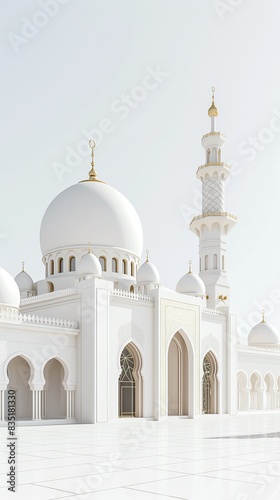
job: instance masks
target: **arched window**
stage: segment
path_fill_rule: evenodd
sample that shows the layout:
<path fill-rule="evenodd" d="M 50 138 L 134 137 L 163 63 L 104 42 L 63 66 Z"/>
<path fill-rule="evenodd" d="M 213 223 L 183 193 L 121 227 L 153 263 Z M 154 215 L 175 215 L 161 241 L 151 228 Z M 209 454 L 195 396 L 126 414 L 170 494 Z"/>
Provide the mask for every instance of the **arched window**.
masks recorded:
<path fill-rule="evenodd" d="M 217 254 L 214 254 L 213 259 L 213 268 L 216 269 L 217 269 Z"/>
<path fill-rule="evenodd" d="M 50 260 L 49 265 L 49 274 L 52 275 L 54 274 L 54 261 L 52 260 Z"/>
<path fill-rule="evenodd" d="M 208 255 L 206 255 L 205 258 L 205 270 L 208 270 Z"/>
<path fill-rule="evenodd" d="M 134 262 L 131 262 L 131 276 L 134 276 L 135 271 Z"/>
<path fill-rule="evenodd" d="M 225 270 L 225 259 L 223 254 L 222 259 L 222 270 Z"/>
<path fill-rule="evenodd" d="M 102 271 L 105 271 L 106 273 L 107 269 L 107 264 L 106 257 L 102 256 L 99 259 L 101 266 Z"/>
<path fill-rule="evenodd" d="M 203 367 L 202 390 L 202 414 L 209 414 L 218 413 L 218 391 L 217 368 L 217 361 L 213 353 L 209 351 L 205 356 L 203 360 Z"/>
<path fill-rule="evenodd" d="M 140 353 L 133 343 L 129 343 L 123 350 L 121 354 L 120 361 L 121 372 L 118 380 L 119 392 L 119 417 L 142 417 L 143 393 L 143 382 L 141 373 L 142 361 Z"/>
<path fill-rule="evenodd" d="M 218 154 L 218 161 L 220 164 L 221 160 L 221 150 L 219 147 Z"/>
<path fill-rule="evenodd" d="M 71 256 L 69 260 L 69 271 L 72 272 L 76 270 L 76 258 L 73 256 Z"/>
<path fill-rule="evenodd" d="M 49 276 L 48 275 L 48 263 L 46 263 L 45 266 L 45 277 Z"/>
<path fill-rule="evenodd" d="M 124 258 L 122 261 L 122 272 L 123 274 L 127 274 L 127 262 Z"/>
<path fill-rule="evenodd" d="M 118 272 L 118 262 L 116 258 L 112 258 L 112 272 L 118 273 L 116 272 Z"/>
<path fill-rule="evenodd" d="M 207 152 L 207 163 L 210 163 L 210 149 L 208 149 Z"/>
<path fill-rule="evenodd" d="M 58 273 L 63 273 L 63 267 L 64 261 L 63 263 L 63 258 L 59 258 L 58 263 Z"/>
<path fill-rule="evenodd" d="M 217 149 L 215 148 L 213 148 L 212 153 L 212 159 L 213 163 L 217 162 Z"/>

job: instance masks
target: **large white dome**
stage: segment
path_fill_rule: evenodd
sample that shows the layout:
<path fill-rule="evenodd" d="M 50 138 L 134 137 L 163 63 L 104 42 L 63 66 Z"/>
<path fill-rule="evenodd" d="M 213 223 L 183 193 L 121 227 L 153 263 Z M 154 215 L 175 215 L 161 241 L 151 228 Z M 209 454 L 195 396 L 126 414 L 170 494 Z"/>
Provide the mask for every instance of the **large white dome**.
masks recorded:
<path fill-rule="evenodd" d="M 40 239 L 42 254 L 45 255 L 54 250 L 70 247 L 85 246 L 90 242 L 92 246 L 120 248 L 134 254 L 139 258 L 141 257 L 143 241 L 143 233 L 141 224 L 138 214 L 130 202 L 119 192 L 115 189 L 102 182 L 84 181 L 66 189 L 53 200 L 45 212 L 41 225 Z"/>
<path fill-rule="evenodd" d="M 3 306 L 8 306 L 12 307 L 19 308 L 20 300 L 20 294 L 19 289 L 15 281 L 12 277 L 7 271 L 0 267 L 0 306 L 5 305 Z"/>

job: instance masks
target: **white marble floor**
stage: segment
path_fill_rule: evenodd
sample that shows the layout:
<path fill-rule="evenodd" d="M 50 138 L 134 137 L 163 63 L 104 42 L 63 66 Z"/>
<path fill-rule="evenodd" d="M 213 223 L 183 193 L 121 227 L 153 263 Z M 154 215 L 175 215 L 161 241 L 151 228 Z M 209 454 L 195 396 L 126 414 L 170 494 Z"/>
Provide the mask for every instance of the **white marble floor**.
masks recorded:
<path fill-rule="evenodd" d="M 16 498 L 23 500 L 71 499 L 82 500 L 169 500 L 174 499 L 197 500 L 280 500 L 280 414 L 268 414 L 241 415 L 237 417 L 219 416 L 204 416 L 194 420 L 175 418 L 170 418 L 160 423 L 138 419 L 121 421 L 109 424 L 32 427 L 17 427 L 17 492 L 13 494 L 7 490 L 7 428 L 0 428 L 0 500 Z"/>

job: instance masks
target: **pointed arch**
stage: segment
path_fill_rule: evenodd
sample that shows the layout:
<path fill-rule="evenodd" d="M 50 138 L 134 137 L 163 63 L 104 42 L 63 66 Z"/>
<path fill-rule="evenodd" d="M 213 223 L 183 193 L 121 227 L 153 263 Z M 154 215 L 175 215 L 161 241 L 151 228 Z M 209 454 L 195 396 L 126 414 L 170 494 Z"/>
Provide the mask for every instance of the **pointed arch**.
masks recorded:
<path fill-rule="evenodd" d="M 171 339 L 168 349 L 168 415 L 175 415 L 179 416 L 184 415 L 188 415 L 188 352 L 186 344 L 182 336 L 178 331 Z"/>
<path fill-rule="evenodd" d="M 264 396 L 264 408 L 269 409 L 274 409 L 276 405 L 275 398 L 274 386 L 275 382 L 274 376 L 269 372 L 265 374 L 264 381 L 264 385 L 265 389 Z"/>
<path fill-rule="evenodd" d="M 248 395 L 249 397 L 248 378 L 248 377 L 246 373 L 242 370 L 241 369 L 238 373 L 237 378 L 237 391 L 238 389 L 237 398 L 237 409 L 240 410 L 244 411 L 248 410 L 249 404 Z"/>
<path fill-rule="evenodd" d="M 261 401 L 261 386 L 262 384 L 261 375 L 256 371 L 251 374 L 250 379 L 250 409 L 261 409 L 262 406 Z"/>
<path fill-rule="evenodd" d="M 5 392 L 5 407 L 6 413 L 8 407 L 7 403 L 8 399 L 8 390 L 14 390 L 16 394 L 16 417 L 21 420 L 24 419 L 28 420 L 32 419 L 32 393 L 30 389 L 31 367 L 25 357 L 17 355 L 12 357 L 7 364 L 7 374 L 8 382 L 7 389 Z M 7 419 L 7 414 L 5 416 Z"/>
<path fill-rule="evenodd" d="M 218 365 L 216 357 L 210 349 L 205 355 L 203 361 L 202 393 L 202 414 L 214 414 L 219 413 L 219 383 L 217 375 L 218 371 Z"/>
<path fill-rule="evenodd" d="M 122 350 L 119 358 L 120 368 L 120 373 L 118 381 L 119 405 L 119 417 L 142 417 L 143 411 L 143 381 L 141 372 L 142 368 L 142 356 L 137 346 L 133 342 L 129 342 Z"/>
<path fill-rule="evenodd" d="M 64 367 L 60 360 L 54 357 L 53 357 L 44 364 L 43 370 L 43 374 L 45 381 L 42 397 L 42 418 L 66 418 L 67 413 L 66 404 L 66 393 L 64 384 L 65 378 L 65 372 Z"/>

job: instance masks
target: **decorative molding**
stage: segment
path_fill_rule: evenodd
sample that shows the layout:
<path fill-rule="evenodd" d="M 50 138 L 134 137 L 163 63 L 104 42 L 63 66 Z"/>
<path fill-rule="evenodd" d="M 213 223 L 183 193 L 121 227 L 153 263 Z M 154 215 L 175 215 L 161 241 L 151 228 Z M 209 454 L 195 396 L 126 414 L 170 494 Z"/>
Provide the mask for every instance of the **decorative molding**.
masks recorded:
<path fill-rule="evenodd" d="M 20 322 L 38 324 L 49 325 L 67 328 L 77 329 L 78 327 L 77 322 L 67 320 L 38 316 L 27 314 L 19 314 L 18 318 Z"/>
<path fill-rule="evenodd" d="M 47 293 L 27 298 L 26 299 L 22 299 L 20 305 L 23 306 L 36 303 L 54 299 L 62 297 L 71 295 L 77 293 L 77 288 L 73 287 L 74 288 L 68 288 Z"/>
<path fill-rule="evenodd" d="M 114 296 L 122 297 L 134 300 L 137 300 L 149 302 L 153 302 L 153 297 L 149 295 L 145 295 L 136 293 L 129 292 L 125 290 L 119 289 L 115 289 L 110 291 L 110 294 Z"/>
<path fill-rule="evenodd" d="M 226 313 L 221 311 L 219 311 L 214 309 L 202 308 L 202 312 L 203 314 L 218 315 L 226 317 Z"/>

